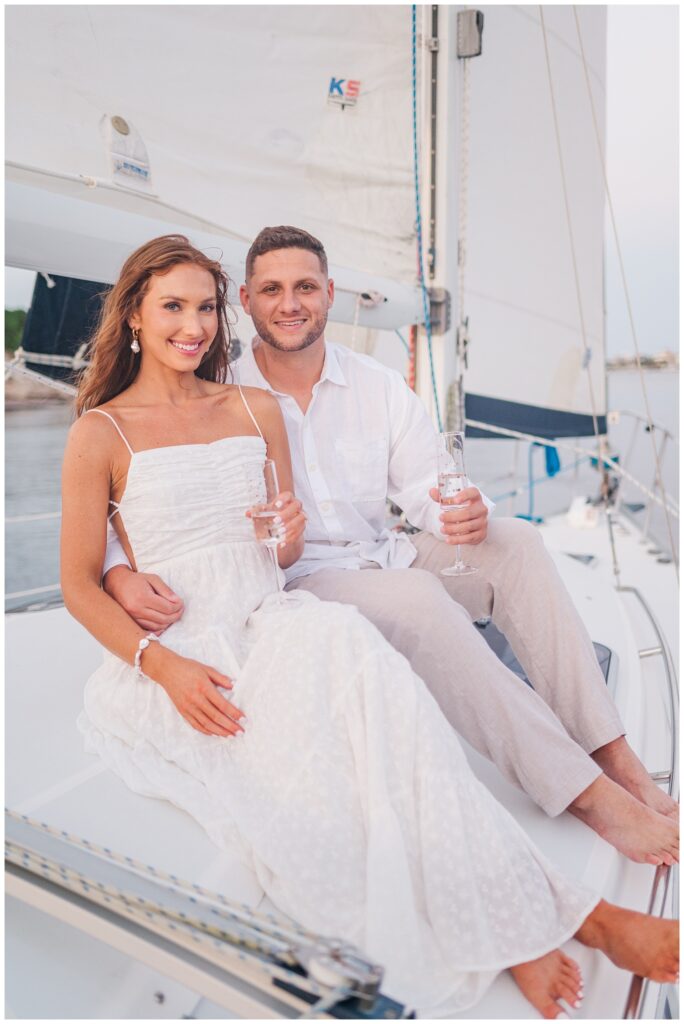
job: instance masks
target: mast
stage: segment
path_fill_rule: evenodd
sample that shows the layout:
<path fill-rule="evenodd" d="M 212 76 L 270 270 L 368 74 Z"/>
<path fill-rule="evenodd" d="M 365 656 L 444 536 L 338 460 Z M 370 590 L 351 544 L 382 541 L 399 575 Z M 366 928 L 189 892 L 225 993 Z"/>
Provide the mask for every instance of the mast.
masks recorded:
<path fill-rule="evenodd" d="M 431 371 L 426 331 L 421 327 L 416 362 L 416 391 L 445 429 L 465 429 L 465 396 L 463 378 L 466 366 L 467 334 L 463 296 L 463 287 L 466 253 L 462 237 L 466 211 L 468 161 L 467 146 L 467 60 L 480 53 L 483 18 L 481 12 L 459 10 L 449 5 L 419 6 L 418 55 L 420 74 L 419 132 L 421 204 L 424 282 L 429 291 L 434 379 Z"/>

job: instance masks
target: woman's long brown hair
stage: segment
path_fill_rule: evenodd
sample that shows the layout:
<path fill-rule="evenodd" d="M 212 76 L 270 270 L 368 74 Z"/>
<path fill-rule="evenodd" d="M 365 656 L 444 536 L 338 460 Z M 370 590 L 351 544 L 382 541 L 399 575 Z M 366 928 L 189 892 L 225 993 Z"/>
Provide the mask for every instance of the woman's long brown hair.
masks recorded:
<path fill-rule="evenodd" d="M 105 298 L 98 326 L 89 344 L 89 365 L 80 378 L 76 400 L 76 410 L 79 415 L 112 399 L 132 384 L 140 369 L 140 356 L 131 350 L 132 333 L 128 321 L 141 305 L 151 276 L 165 273 L 178 264 L 192 264 L 208 271 L 215 280 L 218 321 L 218 331 L 209 349 L 195 373 L 198 378 L 219 382 L 226 381 L 232 335 L 227 316 L 228 279 L 219 262 L 211 259 L 191 244 L 187 237 L 177 234 L 158 237 L 140 247 L 128 257 L 116 282 Z"/>

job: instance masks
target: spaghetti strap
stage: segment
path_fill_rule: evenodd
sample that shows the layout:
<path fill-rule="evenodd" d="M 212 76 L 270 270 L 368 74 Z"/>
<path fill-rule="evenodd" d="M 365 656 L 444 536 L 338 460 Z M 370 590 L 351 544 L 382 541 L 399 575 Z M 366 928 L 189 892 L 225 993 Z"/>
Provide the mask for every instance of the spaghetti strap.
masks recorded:
<path fill-rule="evenodd" d="M 239 383 L 237 384 L 242 400 L 249 415 L 253 423 L 257 430 L 260 437 L 265 441 L 262 432 L 256 419 L 247 401 L 245 396 Z"/>
<path fill-rule="evenodd" d="M 98 409 L 92 409 L 87 412 L 97 413 L 106 417 L 111 421 L 127 448 L 131 456 L 134 454 L 133 450 L 114 417 L 104 410 Z"/>

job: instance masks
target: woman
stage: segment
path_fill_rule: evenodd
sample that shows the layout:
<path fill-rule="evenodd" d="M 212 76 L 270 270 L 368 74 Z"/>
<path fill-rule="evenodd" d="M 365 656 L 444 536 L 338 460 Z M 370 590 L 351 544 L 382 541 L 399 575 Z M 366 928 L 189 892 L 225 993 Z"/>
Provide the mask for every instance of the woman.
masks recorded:
<path fill-rule="evenodd" d="M 76 402 L 80 417 L 71 430 L 65 456 L 63 485 L 62 587 L 68 609 L 112 653 L 87 685 L 81 726 L 89 744 L 134 789 L 169 799 L 195 816 L 217 844 L 241 848 L 274 904 L 312 930 L 343 935 L 385 966 L 387 992 L 428 1015 L 449 1015 L 474 1005 L 499 971 L 508 967 L 527 998 L 546 1018 L 560 1015 L 559 998 L 576 1007 L 582 995 L 579 967 L 556 948 L 570 937 L 603 950 L 619 965 L 658 980 L 673 980 L 677 974 L 676 925 L 615 908 L 557 874 L 471 772 L 454 732 L 408 664 L 355 609 L 296 593 L 277 603 L 267 551 L 256 542 L 247 512 L 261 497 L 264 458 L 274 458 L 284 490 L 279 496 L 281 568 L 293 563 L 302 551 L 304 518 L 293 495 L 287 441 L 277 402 L 265 393 L 224 384 L 227 367 L 226 279 L 220 267 L 179 236 L 165 236 L 133 252 L 106 301 Z M 131 565 L 160 574 L 185 601 L 185 614 L 158 638 L 145 634 L 100 587 L 108 506 Z"/>

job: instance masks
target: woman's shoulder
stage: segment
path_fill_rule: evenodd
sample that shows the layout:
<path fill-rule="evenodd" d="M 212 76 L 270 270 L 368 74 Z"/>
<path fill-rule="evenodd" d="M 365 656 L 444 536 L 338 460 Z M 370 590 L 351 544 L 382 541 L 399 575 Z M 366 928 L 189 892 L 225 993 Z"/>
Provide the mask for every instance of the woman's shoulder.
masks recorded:
<path fill-rule="evenodd" d="M 115 427 L 120 429 L 119 416 L 119 411 L 116 400 L 112 400 L 83 411 L 76 417 L 69 431 L 69 437 L 77 440 L 82 439 L 100 439 L 105 440 L 115 434 Z"/>

